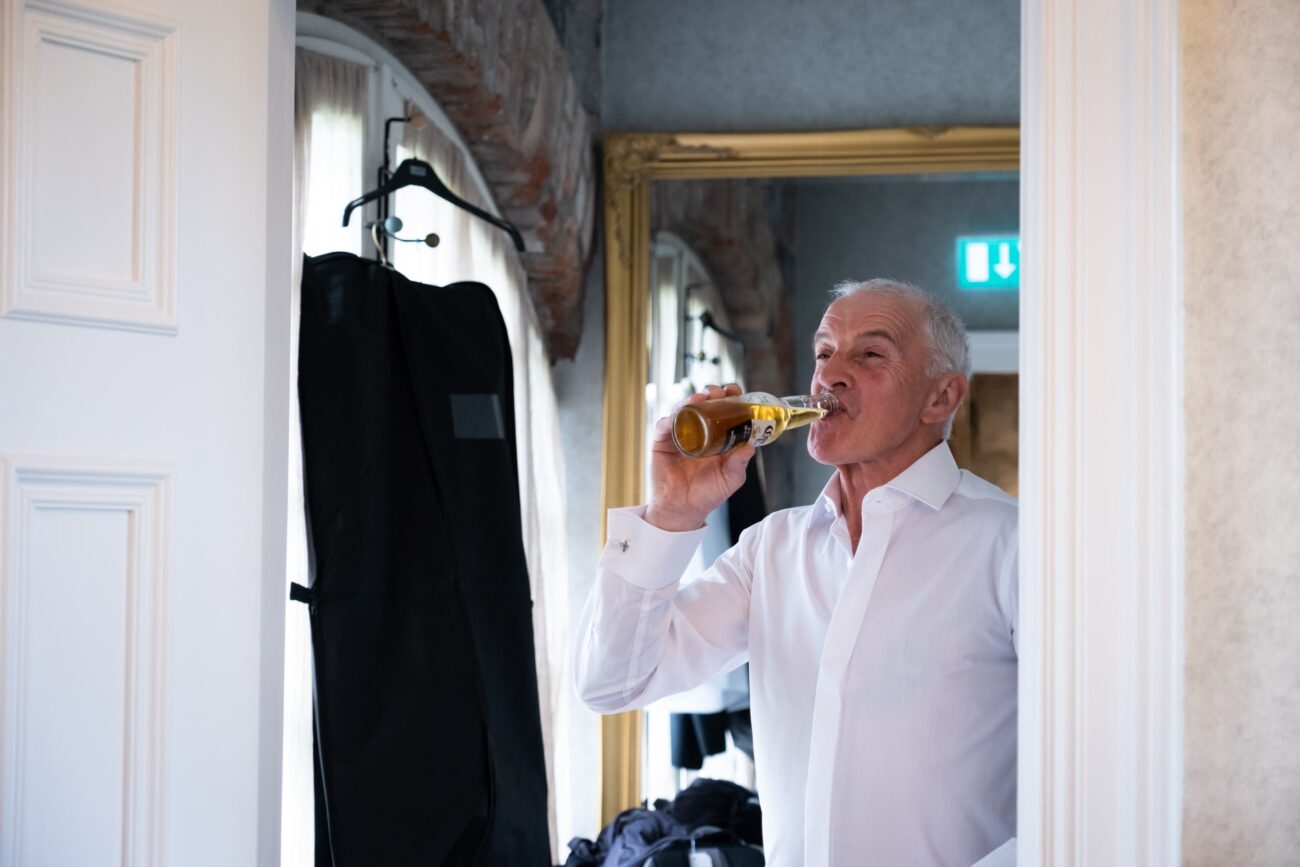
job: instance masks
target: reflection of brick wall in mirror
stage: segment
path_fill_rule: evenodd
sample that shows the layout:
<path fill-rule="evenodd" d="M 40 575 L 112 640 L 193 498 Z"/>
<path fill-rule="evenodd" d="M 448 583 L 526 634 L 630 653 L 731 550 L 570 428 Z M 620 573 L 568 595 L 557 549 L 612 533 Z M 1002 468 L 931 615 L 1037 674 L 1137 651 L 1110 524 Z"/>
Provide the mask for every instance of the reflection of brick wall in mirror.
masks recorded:
<path fill-rule="evenodd" d="M 975 374 L 972 378 L 969 396 L 955 417 L 950 445 L 958 465 L 971 471 L 1013 495 L 1018 495 L 1018 374 Z"/>

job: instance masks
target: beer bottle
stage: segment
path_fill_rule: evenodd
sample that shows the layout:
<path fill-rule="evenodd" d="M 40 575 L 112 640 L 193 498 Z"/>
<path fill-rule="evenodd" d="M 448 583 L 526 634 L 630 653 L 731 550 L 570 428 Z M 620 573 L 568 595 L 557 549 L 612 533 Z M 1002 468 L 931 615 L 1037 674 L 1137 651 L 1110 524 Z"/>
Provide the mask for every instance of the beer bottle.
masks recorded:
<path fill-rule="evenodd" d="M 750 393 L 687 404 L 677 411 L 672 420 L 672 433 L 674 444 L 680 453 L 688 457 L 708 457 L 731 451 L 747 442 L 759 448 L 775 440 L 786 430 L 811 424 L 839 407 L 834 393 L 779 398 L 763 392 Z"/>

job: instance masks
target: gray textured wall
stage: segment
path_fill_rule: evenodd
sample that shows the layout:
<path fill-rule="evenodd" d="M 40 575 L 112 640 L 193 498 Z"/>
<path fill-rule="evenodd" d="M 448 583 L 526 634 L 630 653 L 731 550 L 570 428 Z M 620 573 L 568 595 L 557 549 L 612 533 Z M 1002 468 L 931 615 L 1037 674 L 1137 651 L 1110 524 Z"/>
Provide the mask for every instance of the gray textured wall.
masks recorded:
<path fill-rule="evenodd" d="M 780 130 L 857 128 L 930 123 L 1017 123 L 1019 115 L 1019 0 L 719 0 L 607 0 L 604 25 L 602 125 L 613 130 Z"/>
<path fill-rule="evenodd" d="M 1184 860 L 1193 867 L 1296 864 L 1300 857 L 1300 562 L 1300 393 L 1295 382 L 1300 365 L 1300 175 L 1296 161 L 1300 129 L 1300 7 L 1292 0 L 1186 0 L 1182 3 L 1186 374 L 1186 626 Z"/>
<path fill-rule="evenodd" d="M 543 0 L 543 4 L 559 38 L 569 62 L 569 68 L 577 84 L 583 108 L 594 118 L 599 119 L 601 107 L 601 34 L 604 0 Z"/>
<path fill-rule="evenodd" d="M 1018 181 L 1003 178 L 999 180 L 856 180 L 795 182 L 795 318 L 796 380 L 802 390 L 812 380 L 811 340 L 827 303 L 829 290 L 841 280 L 888 277 L 913 283 L 937 293 L 949 303 L 971 330 L 1018 330 L 1018 291 L 1012 290 L 973 292 L 956 289 L 955 238 L 961 235 L 1018 232 Z M 791 433 L 799 444 L 794 462 L 793 505 L 813 502 L 832 470 L 813 461 L 803 448 L 804 432 Z"/>

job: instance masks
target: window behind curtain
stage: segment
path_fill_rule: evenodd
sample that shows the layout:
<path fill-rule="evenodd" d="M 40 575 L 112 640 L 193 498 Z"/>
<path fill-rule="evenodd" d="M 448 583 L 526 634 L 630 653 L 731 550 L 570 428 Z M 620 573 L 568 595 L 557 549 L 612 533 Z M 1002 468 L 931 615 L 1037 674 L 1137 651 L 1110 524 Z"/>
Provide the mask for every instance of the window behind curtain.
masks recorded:
<path fill-rule="evenodd" d="M 362 214 L 355 213 L 349 227 L 340 225 L 345 204 L 365 191 L 363 178 L 366 113 L 370 71 L 366 66 L 298 47 L 296 55 L 295 106 L 295 185 L 300 251 L 312 256 L 336 250 L 362 254 Z"/>
<path fill-rule="evenodd" d="M 308 133 L 311 152 L 308 172 L 305 179 L 307 206 L 304 210 L 303 252 L 313 256 L 336 251 L 363 254 L 362 212 L 354 212 L 349 227 L 342 226 L 341 219 L 345 204 L 364 192 L 362 174 L 363 129 L 361 116 L 334 108 L 327 108 L 313 112 Z"/>

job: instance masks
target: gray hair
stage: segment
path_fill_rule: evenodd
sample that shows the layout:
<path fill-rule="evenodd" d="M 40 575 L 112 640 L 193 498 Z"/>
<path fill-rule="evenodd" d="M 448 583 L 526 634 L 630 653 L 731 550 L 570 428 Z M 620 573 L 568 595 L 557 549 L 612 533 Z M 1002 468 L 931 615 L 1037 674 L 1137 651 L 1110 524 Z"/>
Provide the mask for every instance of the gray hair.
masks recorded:
<path fill-rule="evenodd" d="M 932 379 L 949 372 L 959 372 L 968 379 L 972 372 L 969 341 L 965 326 L 952 309 L 934 294 L 911 284 L 884 278 L 877 278 L 865 281 L 844 281 L 836 285 L 831 293 L 836 300 L 864 292 L 912 300 L 920 305 L 930 356 L 930 364 L 926 374 Z M 953 422 L 951 416 L 944 426 L 943 435 L 946 440 L 950 436 Z"/>

